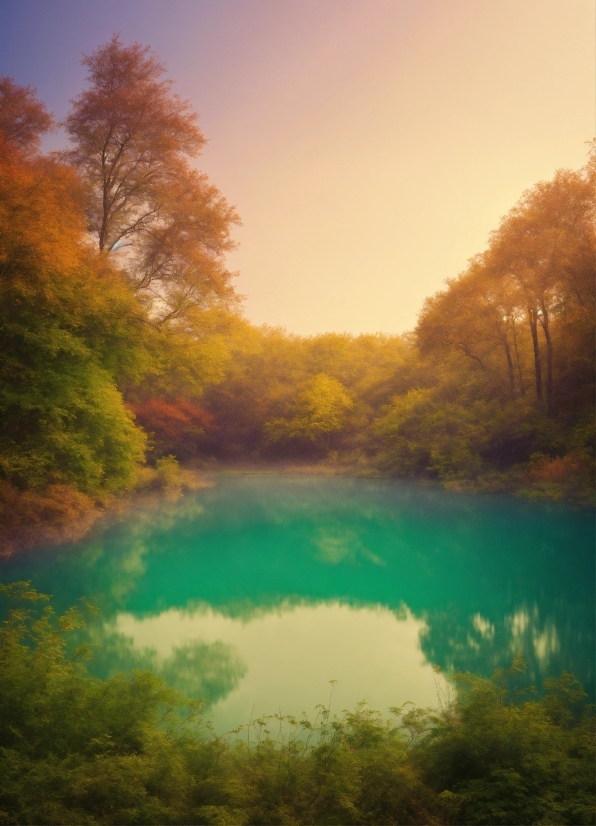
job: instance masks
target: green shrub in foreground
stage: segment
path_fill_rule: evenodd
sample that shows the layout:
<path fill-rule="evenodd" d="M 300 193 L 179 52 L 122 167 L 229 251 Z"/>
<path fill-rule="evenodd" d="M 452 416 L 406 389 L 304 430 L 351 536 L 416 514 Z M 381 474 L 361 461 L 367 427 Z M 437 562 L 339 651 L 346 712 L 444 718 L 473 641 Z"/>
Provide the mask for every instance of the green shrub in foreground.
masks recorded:
<path fill-rule="evenodd" d="M 217 737 L 205 722 L 199 704 L 188 700 L 147 671 L 101 680 L 88 676 L 83 663 L 90 653 L 85 646 L 66 656 L 66 634 L 84 624 L 85 605 L 57 618 L 44 597 L 22 582 L 0 587 L 9 609 L 0 633 L 0 823 L 119 824 L 465 824 L 594 823 L 594 778 L 593 719 L 585 705 L 586 695 L 571 674 L 547 682 L 545 696 L 538 701 L 515 697 L 511 684 L 524 665 L 518 657 L 508 671 L 497 672 L 491 681 L 470 675 L 456 676 L 457 693 L 438 709 L 396 708 L 390 721 L 363 704 L 339 717 L 331 717 L 329 707 L 321 706 L 315 722 L 276 715 L 258 720 L 226 738 Z"/>

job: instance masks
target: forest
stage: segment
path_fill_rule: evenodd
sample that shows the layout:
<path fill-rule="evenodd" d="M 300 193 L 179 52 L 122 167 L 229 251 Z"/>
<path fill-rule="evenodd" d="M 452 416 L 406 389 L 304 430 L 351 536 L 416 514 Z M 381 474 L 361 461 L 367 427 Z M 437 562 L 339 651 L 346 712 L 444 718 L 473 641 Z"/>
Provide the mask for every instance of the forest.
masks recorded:
<path fill-rule="evenodd" d="M 192 163 L 205 143 L 194 111 L 174 93 L 155 54 L 139 44 L 126 47 L 117 35 L 84 59 L 88 84 L 74 101 L 64 125 L 70 143 L 62 152 L 41 153 L 41 138 L 55 123 L 34 90 L 4 76 L 0 81 L 0 276 L 2 280 L 0 371 L 0 498 L 6 548 L 67 536 L 68 527 L 124 492 L 174 483 L 180 468 L 217 463 L 305 463 L 341 473 L 386 474 L 464 490 L 505 491 L 588 504 L 593 501 L 596 146 L 589 144 L 586 165 L 578 171 L 563 170 L 524 193 L 490 236 L 487 248 L 422 306 L 416 328 L 404 336 L 329 334 L 300 337 L 277 328 L 252 326 L 245 318 L 225 260 L 239 216 L 213 184 Z"/>
<path fill-rule="evenodd" d="M 475 258 L 422 306 L 415 329 L 403 335 L 330 333 L 306 337 L 247 321 L 226 260 L 240 216 L 194 162 L 206 142 L 190 105 L 175 94 L 155 53 L 140 44 L 127 45 L 117 35 L 83 59 L 88 79 L 62 125 L 69 143 L 60 151 L 42 153 L 42 137 L 58 126 L 34 89 L 0 75 L 0 546 L 3 554 L 78 538 L 105 512 L 142 495 L 168 495 L 199 486 L 204 471 L 221 468 L 306 468 L 312 472 L 402 478 L 464 492 L 503 492 L 535 499 L 565 500 L 584 508 L 594 504 L 594 414 L 596 210 L 596 141 L 587 145 L 585 166 L 578 170 L 562 169 L 522 194 Z M 91 648 L 68 642 L 94 608 L 86 603 L 57 617 L 46 596 L 19 582 L 0 586 L 6 607 L 0 634 L 0 823 L 398 824 L 594 823 L 593 707 L 573 674 L 549 678 L 535 693 L 516 684 L 525 667 L 521 654 L 489 679 L 469 674 L 452 675 L 453 692 L 438 696 L 437 708 L 398 707 L 389 720 L 364 704 L 340 716 L 322 702 L 315 720 L 271 715 L 221 738 L 210 729 L 200 702 L 185 698 L 148 671 L 100 680 L 85 671 Z"/>

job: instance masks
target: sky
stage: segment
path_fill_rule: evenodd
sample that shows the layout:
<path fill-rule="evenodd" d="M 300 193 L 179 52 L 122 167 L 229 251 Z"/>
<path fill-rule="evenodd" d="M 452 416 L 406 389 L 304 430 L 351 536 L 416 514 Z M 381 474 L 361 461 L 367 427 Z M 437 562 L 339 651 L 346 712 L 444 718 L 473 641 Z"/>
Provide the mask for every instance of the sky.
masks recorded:
<path fill-rule="evenodd" d="M 0 72 L 34 88 L 59 120 L 66 116 L 71 99 L 84 87 L 85 74 L 79 60 L 119 31 L 124 41 L 149 45 L 164 63 L 179 95 L 191 101 L 208 142 L 198 164 L 240 214 L 244 225 L 233 232 L 239 248 L 228 257 L 248 320 L 308 336 L 323 332 L 400 333 L 413 329 L 424 299 L 465 268 L 468 259 L 485 248 L 489 234 L 526 189 L 563 167 L 579 168 L 586 162 L 587 142 L 596 135 L 596 0 L 167 0 L 0 0 Z M 45 142 L 48 149 L 65 144 L 60 131 Z"/>

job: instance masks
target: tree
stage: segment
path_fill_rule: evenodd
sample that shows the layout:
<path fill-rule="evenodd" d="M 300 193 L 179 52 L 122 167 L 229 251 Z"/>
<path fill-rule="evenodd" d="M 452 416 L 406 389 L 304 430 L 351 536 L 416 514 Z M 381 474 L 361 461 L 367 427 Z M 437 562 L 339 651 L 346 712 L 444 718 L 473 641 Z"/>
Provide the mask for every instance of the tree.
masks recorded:
<path fill-rule="evenodd" d="M 345 424 L 347 412 L 354 406 L 353 401 L 341 383 L 325 374 L 317 374 L 304 389 L 297 394 L 295 401 L 295 415 L 290 419 L 276 419 L 264 425 L 272 441 L 300 438 L 313 442 L 320 442 L 328 451 L 330 445 L 329 438 L 331 433 L 340 431 Z"/>
<path fill-rule="evenodd" d="M 137 327 L 131 337 L 131 319 L 142 316 L 142 310 L 119 274 L 83 243 L 84 224 L 72 171 L 58 163 L 26 156 L 0 144 L 0 436 L 0 478 L 22 488 L 41 488 L 52 482 L 66 482 L 88 492 L 105 492 L 129 486 L 135 479 L 137 462 L 143 458 L 145 437 L 125 408 L 115 380 L 124 373 L 139 371 L 142 354 Z"/>
<path fill-rule="evenodd" d="M 205 142 L 189 104 L 171 91 L 172 81 L 161 79 L 165 69 L 150 49 L 137 43 L 126 47 L 118 35 L 82 60 L 88 71 L 89 87 L 72 101 L 72 108 L 65 125 L 73 146 L 66 156 L 82 174 L 88 186 L 87 216 L 90 230 L 96 238 L 99 250 L 105 253 L 121 251 L 132 286 L 150 308 L 153 321 L 160 324 L 183 317 L 191 307 L 233 299 L 230 274 L 224 266 L 224 254 L 233 248 L 229 228 L 240 219 L 208 179 L 189 166 L 189 159 L 197 156 Z"/>
<path fill-rule="evenodd" d="M 579 311 L 583 323 L 589 318 L 593 339 L 594 293 L 594 262 L 596 254 L 596 190 L 588 168 L 582 172 L 559 170 L 551 181 L 539 183 L 524 194 L 493 235 L 488 256 L 488 266 L 502 278 L 510 277 L 517 286 L 519 308 L 524 307 L 532 338 L 537 399 L 545 395 L 547 413 L 552 416 L 556 408 L 555 371 L 556 327 L 560 317 Z M 546 352 L 546 365 L 539 344 L 539 330 L 543 333 Z"/>
<path fill-rule="evenodd" d="M 416 331 L 418 343 L 423 356 L 434 352 L 455 353 L 467 360 L 473 369 L 483 371 L 486 390 L 490 387 L 493 395 L 505 396 L 504 387 L 512 401 L 525 392 L 519 346 L 517 293 L 505 277 L 496 276 L 486 264 L 486 256 L 477 256 L 471 261 L 467 270 L 456 279 L 448 280 L 448 289 L 427 299 L 420 314 Z M 506 364 L 506 381 L 504 370 Z"/>
<path fill-rule="evenodd" d="M 0 132 L 11 146 L 26 152 L 34 152 L 39 148 L 40 140 L 40 135 L 50 130 L 53 124 L 53 119 L 44 104 L 37 99 L 34 88 L 27 86 L 18 86 L 11 77 L 0 75 Z"/>
<path fill-rule="evenodd" d="M 199 439 L 212 425 L 213 417 L 199 406 L 184 398 L 167 401 L 156 398 L 150 398 L 145 403 L 129 405 L 137 421 L 155 440 L 154 450 L 160 455 L 174 454 L 180 458 L 187 458 L 197 453 Z"/>
<path fill-rule="evenodd" d="M 506 362 L 509 396 L 512 401 L 525 394 L 524 374 L 533 361 L 537 404 L 550 417 L 557 416 L 566 405 L 565 397 L 573 396 L 583 408 L 588 403 L 593 385 L 596 235 L 596 152 L 593 144 L 588 164 L 582 171 L 559 170 L 551 181 L 539 183 L 525 193 L 492 235 L 487 252 L 474 258 L 465 272 L 448 283 L 448 288 L 427 300 L 419 318 L 416 334 L 423 355 L 459 353 L 466 357 L 478 376 L 482 370 L 486 378 L 502 374 Z M 484 380 L 484 397 L 495 395 L 490 381 Z"/>

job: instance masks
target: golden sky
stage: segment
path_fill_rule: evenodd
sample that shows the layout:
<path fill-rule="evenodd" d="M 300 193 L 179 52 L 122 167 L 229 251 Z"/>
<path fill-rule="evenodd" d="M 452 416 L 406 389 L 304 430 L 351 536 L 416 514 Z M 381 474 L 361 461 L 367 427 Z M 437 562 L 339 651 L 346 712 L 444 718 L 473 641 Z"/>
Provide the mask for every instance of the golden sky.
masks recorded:
<path fill-rule="evenodd" d="M 245 225 L 235 233 L 241 247 L 230 258 L 249 320 L 307 334 L 326 331 L 401 332 L 412 328 L 424 298 L 465 267 L 467 259 L 484 248 L 489 233 L 526 188 L 562 167 L 582 166 L 595 125 L 595 0 L 191 0 L 79 3 L 74 0 L 4 0 L 5 50 L 0 36 L 0 72 L 36 86 L 59 117 L 83 83 L 77 55 L 106 41 L 118 29 L 126 42 L 136 40 L 151 45 L 166 64 L 180 94 L 191 99 L 210 142 L 199 163 L 241 215 Z"/>
<path fill-rule="evenodd" d="M 405 21 L 399 1 L 359 3 L 349 14 L 334 16 L 326 32 L 307 44 L 301 63 L 276 51 L 260 56 L 260 88 L 266 91 L 263 99 L 250 94 L 228 125 L 229 150 L 214 163 L 208 149 L 204 164 L 227 195 L 237 202 L 244 221 L 239 252 L 231 258 L 232 266 L 240 270 L 239 289 L 248 295 L 246 309 L 251 320 L 285 325 L 291 332 L 400 332 L 412 328 L 424 298 L 464 268 L 469 257 L 485 248 L 488 234 L 526 188 L 564 166 L 579 167 L 585 162 L 586 142 L 595 134 L 594 75 L 594 3 L 581 0 L 451 0 L 419 4 Z"/>

